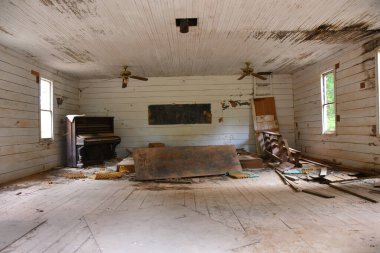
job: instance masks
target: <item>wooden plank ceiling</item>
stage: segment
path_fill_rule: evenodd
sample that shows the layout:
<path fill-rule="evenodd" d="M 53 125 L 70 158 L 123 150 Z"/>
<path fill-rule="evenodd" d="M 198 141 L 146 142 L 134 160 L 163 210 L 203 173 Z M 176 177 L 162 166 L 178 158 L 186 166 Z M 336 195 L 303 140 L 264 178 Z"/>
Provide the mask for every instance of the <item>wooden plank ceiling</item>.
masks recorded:
<path fill-rule="evenodd" d="M 55 68 L 60 71 L 85 78 L 117 77 L 122 64 L 129 64 L 134 74 L 149 76 L 216 75 L 237 74 L 245 61 L 252 61 L 256 71 L 272 71 L 276 73 L 290 73 L 296 69 L 324 58 L 340 50 L 348 45 L 365 39 L 375 33 L 379 33 L 380 23 L 380 0 L 359 1 L 355 0 L 311 0 L 307 1 L 295 0 L 282 1 L 278 0 L 186 0 L 42 0 L 38 1 L 18 0 L 0 1 L 0 44 L 22 53 L 29 57 Z M 199 18 L 198 27 L 190 27 L 190 32 L 186 34 L 179 33 L 179 28 L 175 26 L 175 18 L 192 18 Z"/>

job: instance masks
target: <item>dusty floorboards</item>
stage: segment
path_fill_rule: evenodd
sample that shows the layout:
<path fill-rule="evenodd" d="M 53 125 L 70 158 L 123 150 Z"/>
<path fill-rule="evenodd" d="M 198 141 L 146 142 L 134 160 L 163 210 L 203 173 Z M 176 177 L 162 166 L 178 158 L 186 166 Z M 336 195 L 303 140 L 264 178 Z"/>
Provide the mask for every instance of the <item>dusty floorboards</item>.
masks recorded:
<path fill-rule="evenodd" d="M 186 208 L 238 232 L 251 242 L 228 251 L 233 252 L 351 252 L 355 253 L 380 252 L 380 204 L 371 203 L 323 185 L 317 185 L 318 189 L 336 196 L 332 199 L 326 199 L 303 193 L 296 193 L 283 183 L 273 171 L 261 171 L 258 178 L 253 178 L 236 180 L 225 177 L 200 178 L 195 183 L 186 185 L 146 182 L 135 182 L 124 179 L 98 181 L 90 179 L 71 180 L 47 174 L 28 181 L 14 183 L 1 188 L 0 197 L 0 221 L 17 221 L 21 222 L 41 221 L 40 225 L 18 238 L 0 252 L 110 252 L 101 248 L 89 226 L 85 217 L 91 215 L 119 213 L 128 217 L 128 210 L 140 209 L 144 211 L 154 212 L 162 207 L 179 207 L 178 210 Z M 373 194 L 374 198 L 380 199 L 380 194 Z M 2 229 L 0 233 L 8 233 Z M 145 221 L 141 221 L 142 227 Z M 139 238 L 143 241 L 143 235 Z M 230 238 L 219 238 L 225 240 Z"/>

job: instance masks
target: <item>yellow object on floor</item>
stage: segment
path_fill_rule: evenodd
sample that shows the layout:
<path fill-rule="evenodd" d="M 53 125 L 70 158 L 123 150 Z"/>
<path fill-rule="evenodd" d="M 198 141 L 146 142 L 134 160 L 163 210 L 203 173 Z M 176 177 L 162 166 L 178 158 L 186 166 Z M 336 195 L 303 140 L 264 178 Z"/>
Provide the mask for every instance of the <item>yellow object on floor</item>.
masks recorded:
<path fill-rule="evenodd" d="M 116 179 L 122 177 L 122 175 L 125 173 L 123 172 L 97 172 L 95 176 L 95 180 L 112 179 Z"/>
<path fill-rule="evenodd" d="M 228 174 L 231 178 L 238 179 L 242 179 L 251 177 L 248 175 L 250 174 L 243 173 L 239 171 L 229 171 Z"/>
<path fill-rule="evenodd" d="M 81 172 L 71 172 L 69 173 L 65 173 L 62 175 L 66 178 L 73 179 L 88 178 Z"/>
<path fill-rule="evenodd" d="M 124 159 L 117 164 L 117 171 L 121 172 L 125 172 L 123 173 L 127 174 L 131 172 L 135 172 L 134 162 L 133 157 L 128 157 Z"/>

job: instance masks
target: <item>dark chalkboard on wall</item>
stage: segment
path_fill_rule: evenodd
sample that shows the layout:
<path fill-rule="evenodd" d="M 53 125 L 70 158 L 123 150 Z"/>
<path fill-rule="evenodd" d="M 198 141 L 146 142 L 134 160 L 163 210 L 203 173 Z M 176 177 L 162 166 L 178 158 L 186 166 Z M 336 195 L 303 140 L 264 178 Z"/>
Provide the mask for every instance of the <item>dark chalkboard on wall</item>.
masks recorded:
<path fill-rule="evenodd" d="M 162 125 L 185 124 L 212 124 L 211 104 L 168 104 L 164 105 L 148 105 L 149 121 L 149 125 Z"/>

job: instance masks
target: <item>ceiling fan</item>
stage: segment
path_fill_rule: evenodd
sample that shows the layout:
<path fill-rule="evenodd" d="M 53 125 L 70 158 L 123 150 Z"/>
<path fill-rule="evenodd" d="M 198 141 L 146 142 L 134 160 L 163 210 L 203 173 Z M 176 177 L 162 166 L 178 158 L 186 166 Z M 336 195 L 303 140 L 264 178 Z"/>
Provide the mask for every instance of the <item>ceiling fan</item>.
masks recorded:
<path fill-rule="evenodd" d="M 243 68 L 241 68 L 242 72 L 243 72 L 242 75 L 236 80 L 241 80 L 245 77 L 251 75 L 262 80 L 267 80 L 267 78 L 263 76 L 253 72 L 254 71 L 252 67 L 250 65 L 252 64 L 249 62 L 245 62 L 246 66 Z"/>
<path fill-rule="evenodd" d="M 131 75 L 132 73 L 126 69 L 129 67 L 126 64 L 125 66 L 121 66 L 125 69 L 121 72 L 120 76 L 122 79 L 122 88 L 126 88 L 129 80 L 129 78 L 131 78 L 143 81 L 148 81 L 148 78 L 132 75 Z"/>

